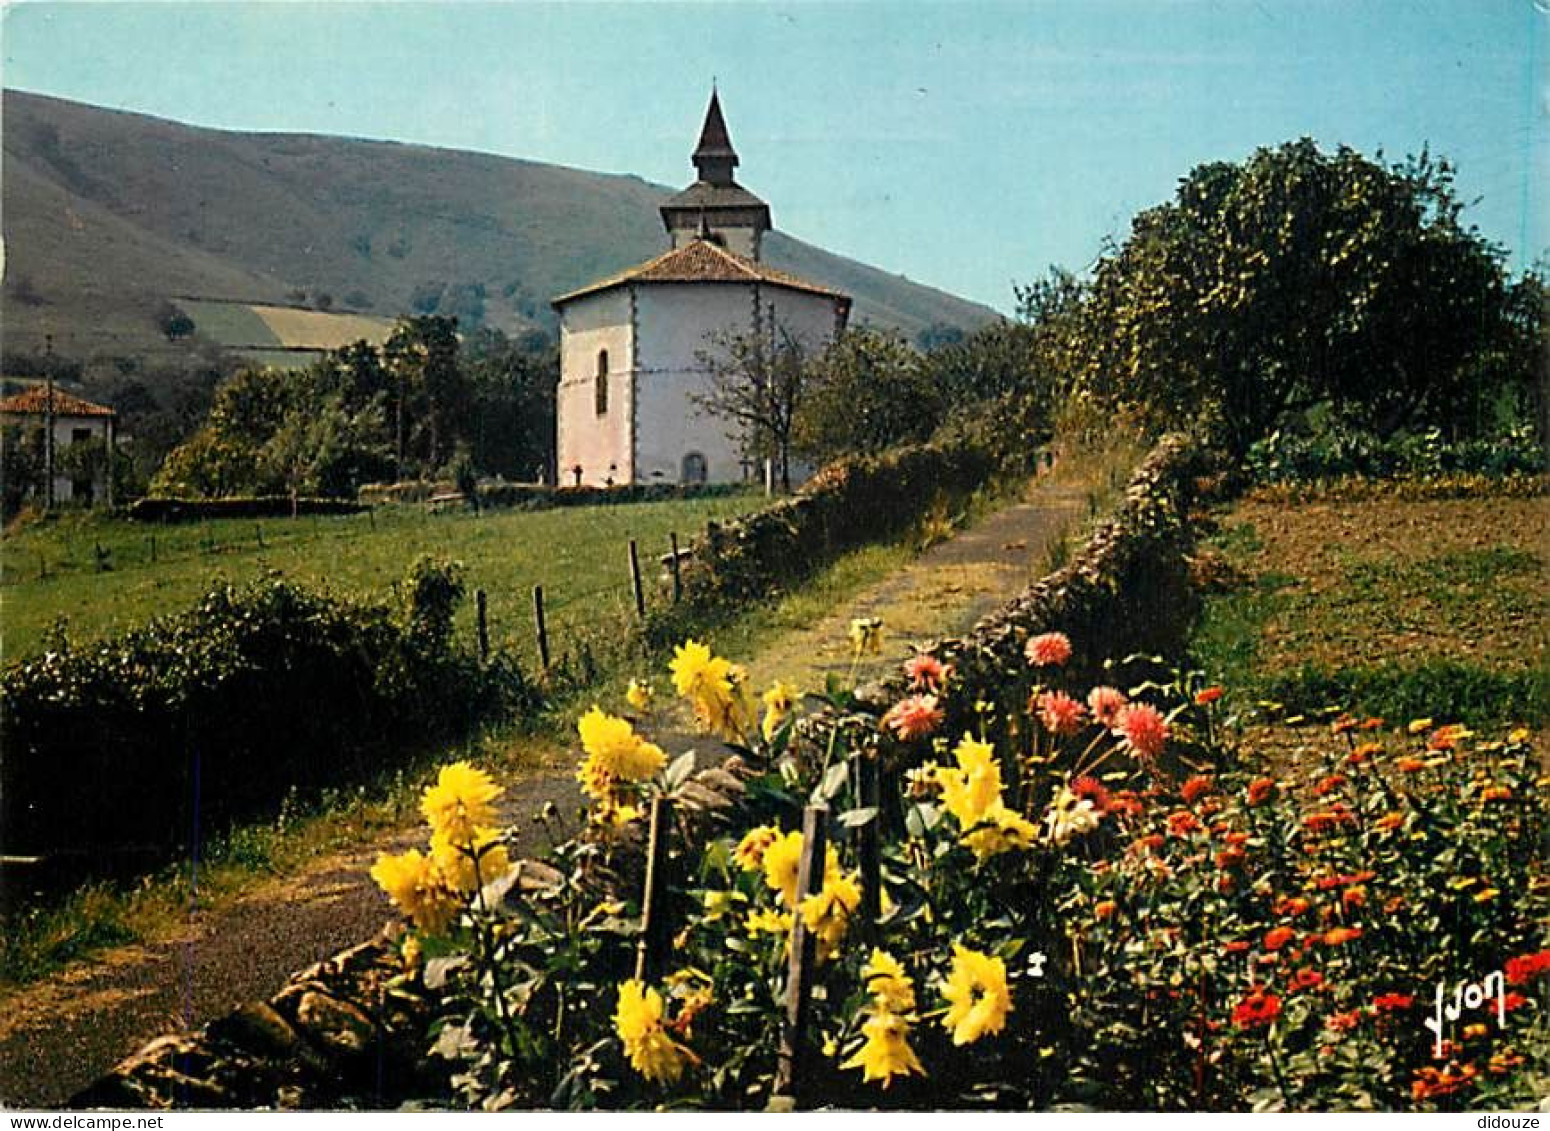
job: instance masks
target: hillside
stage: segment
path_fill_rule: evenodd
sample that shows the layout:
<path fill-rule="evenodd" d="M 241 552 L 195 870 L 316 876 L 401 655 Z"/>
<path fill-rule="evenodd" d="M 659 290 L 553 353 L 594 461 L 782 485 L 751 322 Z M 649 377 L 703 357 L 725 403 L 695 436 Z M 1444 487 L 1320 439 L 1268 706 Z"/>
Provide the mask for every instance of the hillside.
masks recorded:
<path fill-rule="evenodd" d="M 510 332 L 552 324 L 549 298 L 655 254 L 667 246 L 656 206 L 671 190 L 641 180 L 468 152 L 324 136 L 223 132 L 16 91 L 5 91 L 3 212 L 7 262 L 3 310 L 7 351 L 40 352 L 44 334 L 53 334 L 55 352 L 103 370 L 119 357 L 167 358 L 199 347 L 199 334 L 171 344 L 157 329 L 156 312 L 172 296 L 284 305 L 301 303 L 389 318 L 406 311 L 449 313 Z M 972 327 L 995 315 L 988 309 L 777 234 L 765 245 L 772 264 L 847 290 L 856 298 L 855 318 L 914 332 L 936 321 Z"/>

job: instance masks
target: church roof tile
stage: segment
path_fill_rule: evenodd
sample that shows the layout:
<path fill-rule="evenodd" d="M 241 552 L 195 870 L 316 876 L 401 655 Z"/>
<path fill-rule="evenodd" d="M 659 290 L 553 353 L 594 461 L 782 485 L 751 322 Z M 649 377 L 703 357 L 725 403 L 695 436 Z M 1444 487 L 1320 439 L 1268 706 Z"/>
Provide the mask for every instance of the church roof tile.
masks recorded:
<path fill-rule="evenodd" d="M 557 307 L 575 299 L 623 285 L 641 283 L 762 283 L 848 301 L 849 297 L 839 292 L 736 254 L 708 240 L 699 239 L 643 263 L 558 297 L 551 304 Z"/>

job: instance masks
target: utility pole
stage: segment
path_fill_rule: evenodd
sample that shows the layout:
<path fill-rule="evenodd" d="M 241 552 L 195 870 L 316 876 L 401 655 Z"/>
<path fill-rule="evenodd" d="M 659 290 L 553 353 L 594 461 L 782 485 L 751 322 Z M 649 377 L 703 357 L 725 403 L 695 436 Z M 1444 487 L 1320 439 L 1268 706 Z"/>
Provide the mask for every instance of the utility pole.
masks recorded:
<path fill-rule="evenodd" d="M 52 511 L 55 505 L 55 484 L 54 479 L 55 457 L 55 412 L 54 377 L 52 359 L 53 353 L 52 334 L 45 334 L 46 393 L 45 416 L 45 510 Z"/>

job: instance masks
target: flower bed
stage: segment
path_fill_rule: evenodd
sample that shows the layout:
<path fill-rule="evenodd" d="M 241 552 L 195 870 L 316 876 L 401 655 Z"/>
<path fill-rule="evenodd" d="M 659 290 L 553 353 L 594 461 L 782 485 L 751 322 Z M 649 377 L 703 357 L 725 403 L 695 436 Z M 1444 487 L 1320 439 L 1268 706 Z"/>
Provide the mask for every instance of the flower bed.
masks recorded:
<path fill-rule="evenodd" d="M 434 1050 L 454 1061 L 461 1100 L 478 1107 L 841 1106 L 1170 1109 L 1397 1109 L 1524 1104 L 1536 1098 L 1547 1041 L 1543 1005 L 1547 887 L 1535 853 L 1547 809 L 1524 733 L 1489 742 L 1425 719 L 1395 733 L 1378 720 L 1337 720 L 1315 776 L 1267 777 L 1222 740 L 1219 690 L 1185 678 L 1128 690 L 1072 682 L 1069 640 L 1037 634 L 1009 678 L 1032 686 L 1028 704 L 1010 715 L 976 699 L 967 731 L 942 729 L 971 689 L 948 664 L 915 661 L 912 725 L 891 725 L 832 687 L 816 723 L 798 728 L 785 689 L 773 689 L 761 714 L 743 670 L 692 641 L 678 649 L 671 677 L 704 725 L 764 769 L 721 831 L 688 839 L 659 820 L 646 888 L 619 873 L 648 808 L 695 805 L 684 758 L 673 763 L 626 718 L 595 710 L 582 719 L 580 779 L 593 804 L 587 832 L 557 847 L 563 882 L 511 901 L 498 837 L 481 825 L 491 786 L 459 766 L 426 799 L 431 851 L 381 859 L 374 873 L 417 926 L 404 951 L 412 973 L 448 991 Z M 864 662 L 872 626 L 857 626 L 857 671 Z"/>

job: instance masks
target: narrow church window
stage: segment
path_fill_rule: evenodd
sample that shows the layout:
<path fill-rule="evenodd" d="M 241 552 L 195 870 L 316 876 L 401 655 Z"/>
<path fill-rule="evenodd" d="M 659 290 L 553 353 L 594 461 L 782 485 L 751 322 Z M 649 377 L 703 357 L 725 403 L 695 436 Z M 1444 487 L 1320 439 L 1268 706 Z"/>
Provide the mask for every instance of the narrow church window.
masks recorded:
<path fill-rule="evenodd" d="M 608 410 L 608 386 L 609 360 L 607 350 L 601 350 L 598 355 L 595 382 L 595 413 L 600 416 L 606 414 Z"/>

